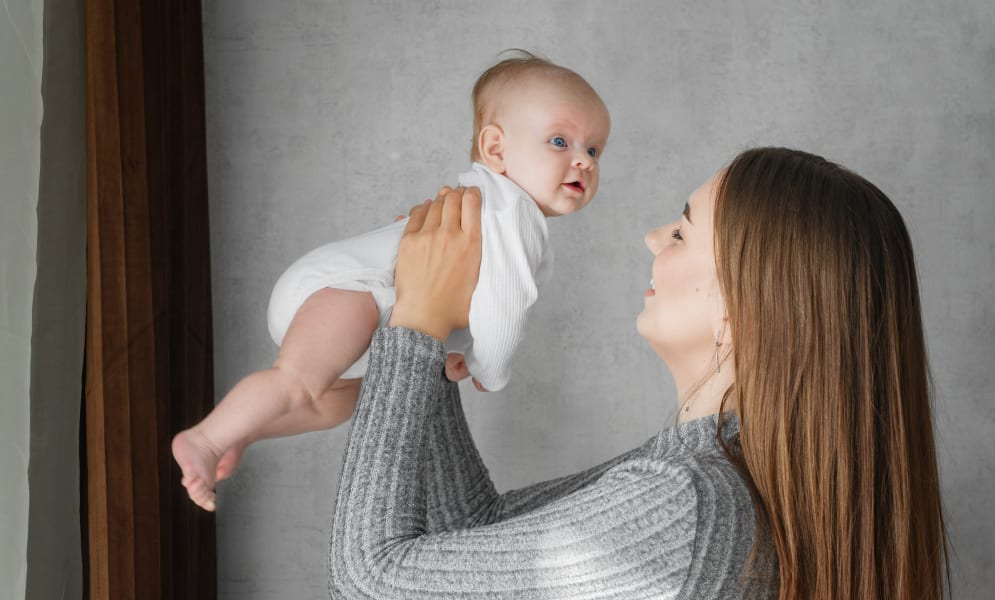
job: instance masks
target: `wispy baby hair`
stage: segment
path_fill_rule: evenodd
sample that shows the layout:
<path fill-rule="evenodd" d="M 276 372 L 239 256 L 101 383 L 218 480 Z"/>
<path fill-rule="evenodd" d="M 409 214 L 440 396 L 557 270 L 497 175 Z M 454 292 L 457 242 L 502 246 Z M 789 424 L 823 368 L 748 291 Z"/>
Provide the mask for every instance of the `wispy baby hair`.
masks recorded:
<path fill-rule="evenodd" d="M 473 133 L 473 143 L 470 158 L 475 161 L 480 160 L 477 144 L 481 129 L 493 121 L 495 114 L 494 92 L 526 74 L 540 72 L 552 78 L 565 80 L 581 85 L 597 95 L 591 86 L 578 74 L 549 60 L 522 49 L 515 48 L 502 51 L 499 56 L 507 56 L 483 72 L 478 78 L 473 88 L 471 96 L 474 110 Z"/>

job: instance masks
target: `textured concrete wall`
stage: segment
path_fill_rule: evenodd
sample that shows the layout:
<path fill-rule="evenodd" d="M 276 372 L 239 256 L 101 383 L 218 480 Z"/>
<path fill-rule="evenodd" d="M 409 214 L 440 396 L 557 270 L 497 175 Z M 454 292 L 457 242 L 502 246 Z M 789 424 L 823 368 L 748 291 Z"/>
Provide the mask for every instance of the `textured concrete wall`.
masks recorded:
<path fill-rule="evenodd" d="M 675 399 L 665 368 L 635 333 L 634 323 L 650 273 L 650 256 L 641 243 L 645 230 L 676 217 L 688 193 L 742 148 L 764 143 L 812 150 L 853 168 L 884 188 L 907 217 L 918 253 L 936 390 L 940 459 L 952 542 L 956 598 L 987 598 L 995 585 L 995 526 L 987 502 L 995 495 L 992 314 L 995 207 L 995 5 L 986 1 L 793 2 L 682 2 L 407 2 L 219 1 L 204 3 L 218 397 L 247 372 L 269 365 L 277 351 L 266 332 L 265 310 L 272 284 L 288 263 L 318 244 L 377 226 L 429 195 L 467 166 L 471 130 L 468 97 L 474 78 L 506 47 L 530 48 L 580 72 L 602 93 L 613 115 L 613 135 L 602 163 L 602 190 L 589 208 L 550 224 L 557 255 L 556 273 L 536 312 L 532 331 L 515 364 L 515 380 L 505 391 L 485 396 L 466 390 L 467 407 L 477 439 L 500 489 L 584 467 L 639 443 L 672 417 Z M 262 443 L 250 450 L 238 474 L 222 488 L 219 519 L 220 590 L 223 598 L 324 598 L 329 519 L 347 430 L 341 429 Z"/>

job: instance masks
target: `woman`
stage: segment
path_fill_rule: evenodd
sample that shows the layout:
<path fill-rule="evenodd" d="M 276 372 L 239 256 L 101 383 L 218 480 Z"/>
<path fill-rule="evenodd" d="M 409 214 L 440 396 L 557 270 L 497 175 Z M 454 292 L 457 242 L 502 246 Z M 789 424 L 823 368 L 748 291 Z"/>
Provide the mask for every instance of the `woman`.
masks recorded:
<path fill-rule="evenodd" d="M 375 334 L 368 373 L 351 432 L 333 524 L 330 560 L 332 596 L 348 598 L 726 598 L 730 597 L 829 598 L 940 598 L 944 591 L 946 545 L 932 432 L 925 351 L 912 247 L 901 218 L 889 200 L 868 181 L 816 156 L 782 148 L 746 151 L 692 194 L 679 220 L 646 235 L 655 260 L 638 330 L 672 371 L 680 400 L 679 422 L 627 454 L 585 472 L 500 495 L 494 489 L 467 430 L 456 385 L 444 380 L 442 339 L 464 325 L 479 258 L 479 195 L 445 188 L 436 202 L 413 209 L 396 271 L 398 298 L 389 327 Z"/>

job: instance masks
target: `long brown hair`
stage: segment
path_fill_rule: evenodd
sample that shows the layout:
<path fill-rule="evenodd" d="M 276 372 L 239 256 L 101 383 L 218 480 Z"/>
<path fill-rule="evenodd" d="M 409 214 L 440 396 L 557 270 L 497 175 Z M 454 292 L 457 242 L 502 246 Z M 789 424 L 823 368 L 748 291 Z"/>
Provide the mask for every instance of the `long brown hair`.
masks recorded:
<path fill-rule="evenodd" d="M 910 238 L 896 206 L 875 186 L 858 175 L 815 155 L 781 148 L 759 148 L 741 153 L 723 172 L 716 197 L 715 237 L 717 269 L 731 324 L 735 382 L 732 393 L 740 420 L 740 452 L 729 456 L 741 466 L 753 490 L 757 516 L 757 535 L 747 573 L 773 582 L 780 599 L 839 598 L 869 599 L 942 598 L 949 572 L 947 541 L 941 505 L 930 401 L 930 385 L 916 271 Z"/>

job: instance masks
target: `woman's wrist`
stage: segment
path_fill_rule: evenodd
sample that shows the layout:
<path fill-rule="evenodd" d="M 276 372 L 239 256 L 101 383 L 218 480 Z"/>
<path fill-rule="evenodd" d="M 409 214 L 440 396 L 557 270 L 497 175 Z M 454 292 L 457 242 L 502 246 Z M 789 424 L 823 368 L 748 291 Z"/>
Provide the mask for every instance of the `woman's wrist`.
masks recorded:
<path fill-rule="evenodd" d="M 416 331 L 432 337 L 441 342 L 445 342 L 451 332 L 452 328 L 434 318 L 430 312 L 422 311 L 402 305 L 394 305 L 387 325 L 393 327 L 402 327 Z"/>

